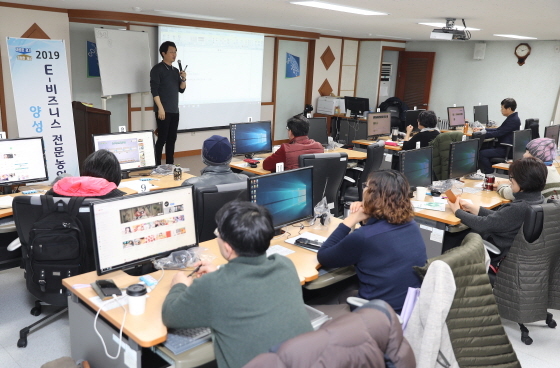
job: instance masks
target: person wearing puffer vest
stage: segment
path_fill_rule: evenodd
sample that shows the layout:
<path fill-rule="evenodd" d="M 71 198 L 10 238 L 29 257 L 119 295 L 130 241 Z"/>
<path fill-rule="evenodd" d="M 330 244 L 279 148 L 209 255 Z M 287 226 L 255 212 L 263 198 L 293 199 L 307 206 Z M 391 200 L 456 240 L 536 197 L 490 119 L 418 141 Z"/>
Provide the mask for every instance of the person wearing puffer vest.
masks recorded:
<path fill-rule="evenodd" d="M 309 121 L 302 114 L 290 118 L 287 123 L 288 136 L 291 142 L 282 144 L 277 151 L 263 161 L 263 169 L 268 171 L 275 172 L 277 163 L 283 162 L 285 170 L 295 169 L 299 167 L 298 159 L 300 155 L 305 154 L 324 153 L 324 148 L 320 143 L 308 138 L 309 126 Z"/>

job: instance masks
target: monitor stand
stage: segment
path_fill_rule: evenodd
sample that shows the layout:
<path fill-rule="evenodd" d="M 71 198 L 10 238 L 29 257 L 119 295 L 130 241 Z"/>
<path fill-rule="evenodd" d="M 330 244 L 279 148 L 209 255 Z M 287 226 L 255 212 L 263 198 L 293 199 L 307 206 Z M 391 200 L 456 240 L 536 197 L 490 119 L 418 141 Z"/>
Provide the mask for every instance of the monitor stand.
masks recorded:
<path fill-rule="evenodd" d="M 157 270 L 153 265 L 151 259 L 150 261 L 140 264 L 128 269 L 123 270 L 125 273 L 131 276 L 141 276 L 155 272 Z"/>
<path fill-rule="evenodd" d="M 456 126 L 450 126 L 449 129 L 450 130 L 454 131 L 458 129 L 457 128 Z"/>
<path fill-rule="evenodd" d="M 245 158 L 249 159 L 253 159 L 254 155 L 254 153 L 248 153 L 244 155 L 245 157 Z"/>
<path fill-rule="evenodd" d="M 287 232 L 283 231 L 285 230 L 280 229 L 276 229 L 274 233 L 274 237 L 282 235 Z"/>
<path fill-rule="evenodd" d="M 12 186 L 10 185 L 6 186 L 2 186 L 2 193 L 5 195 L 19 192 L 19 190 L 13 190 Z"/>
<path fill-rule="evenodd" d="M 124 179 L 129 179 L 130 177 L 130 171 L 122 171 L 121 174 L 121 178 Z"/>

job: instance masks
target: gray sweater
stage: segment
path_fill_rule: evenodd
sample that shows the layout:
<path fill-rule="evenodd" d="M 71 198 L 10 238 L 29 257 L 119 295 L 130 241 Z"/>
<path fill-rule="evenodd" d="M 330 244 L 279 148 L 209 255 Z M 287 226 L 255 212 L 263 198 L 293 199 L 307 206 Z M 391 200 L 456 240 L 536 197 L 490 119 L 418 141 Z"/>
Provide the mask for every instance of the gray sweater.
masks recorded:
<path fill-rule="evenodd" d="M 515 237 L 522 225 L 524 220 L 526 210 L 529 205 L 540 204 L 544 202 L 544 199 L 540 192 L 525 193 L 525 192 L 514 193 L 515 200 L 510 203 L 505 204 L 495 211 L 481 207 L 477 216 L 460 209 L 455 212 L 455 216 L 459 218 L 463 224 L 467 225 L 475 232 L 481 235 L 483 239 L 490 241 L 500 249 L 503 256 L 507 255 Z"/>
<path fill-rule="evenodd" d="M 273 346 L 302 333 L 312 331 L 311 323 L 303 303 L 301 288 L 294 265 L 289 259 L 283 256 L 273 255 L 268 258 L 264 255 L 256 257 L 239 257 L 232 260 L 218 270 L 195 279 L 190 288 L 181 283 L 172 287 L 163 305 L 162 319 L 166 326 L 174 328 L 209 327 L 213 330 L 216 359 L 220 368 L 228 367 L 232 368 L 241 367 L 259 354 L 266 352 Z"/>

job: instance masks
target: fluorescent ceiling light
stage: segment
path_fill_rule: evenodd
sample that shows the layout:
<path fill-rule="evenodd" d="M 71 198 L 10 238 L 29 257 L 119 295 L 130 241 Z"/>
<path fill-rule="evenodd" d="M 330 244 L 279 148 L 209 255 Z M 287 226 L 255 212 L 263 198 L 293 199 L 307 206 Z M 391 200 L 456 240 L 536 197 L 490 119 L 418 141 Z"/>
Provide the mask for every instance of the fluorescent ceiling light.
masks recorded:
<path fill-rule="evenodd" d="M 337 11 L 342 12 L 346 12 L 361 15 L 388 15 L 388 13 L 377 12 L 369 10 L 351 7 L 328 3 L 317 1 L 292 1 L 291 4 L 307 6 L 312 7 L 329 10 Z"/>
<path fill-rule="evenodd" d="M 429 26 L 431 27 L 442 28 L 446 27 L 446 23 L 419 23 L 417 24 Z M 480 29 L 469 27 L 464 28 L 459 25 L 455 25 L 455 28 L 459 27 L 469 31 L 479 31 Z"/>
<path fill-rule="evenodd" d="M 538 39 L 534 37 L 521 36 L 517 35 L 501 34 L 493 34 L 493 36 L 506 37 L 506 38 L 523 39 Z"/>
<path fill-rule="evenodd" d="M 412 38 L 402 37 L 392 36 L 376 34 L 376 36 L 381 37 L 387 38 L 402 39 L 409 40 Z"/>
<path fill-rule="evenodd" d="M 155 12 L 166 15 L 181 17 L 191 18 L 202 19 L 220 21 L 233 20 L 233 18 L 229 18 L 212 16 L 196 14 L 186 13 L 164 10 L 159 10 L 155 9 L 154 12 Z"/>
<path fill-rule="evenodd" d="M 338 32 L 342 32 L 339 30 L 327 29 L 323 28 L 311 27 L 295 25 L 289 25 L 292 27 L 298 28 L 311 29 L 323 31 Z"/>

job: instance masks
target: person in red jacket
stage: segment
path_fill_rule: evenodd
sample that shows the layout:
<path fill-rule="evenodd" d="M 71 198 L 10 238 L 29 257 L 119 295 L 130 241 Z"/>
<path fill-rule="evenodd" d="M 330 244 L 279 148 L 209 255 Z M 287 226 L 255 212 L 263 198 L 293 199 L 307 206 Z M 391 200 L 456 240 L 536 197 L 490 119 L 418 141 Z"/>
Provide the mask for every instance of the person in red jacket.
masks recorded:
<path fill-rule="evenodd" d="M 298 157 L 303 154 L 324 153 L 324 148 L 320 143 L 308 138 L 309 126 L 309 121 L 302 115 L 297 115 L 287 120 L 287 125 L 288 135 L 290 142 L 282 144 L 277 151 L 263 161 L 263 169 L 268 171 L 275 172 L 277 163 L 284 162 L 284 170 L 291 170 L 299 167 L 298 161 Z"/>

